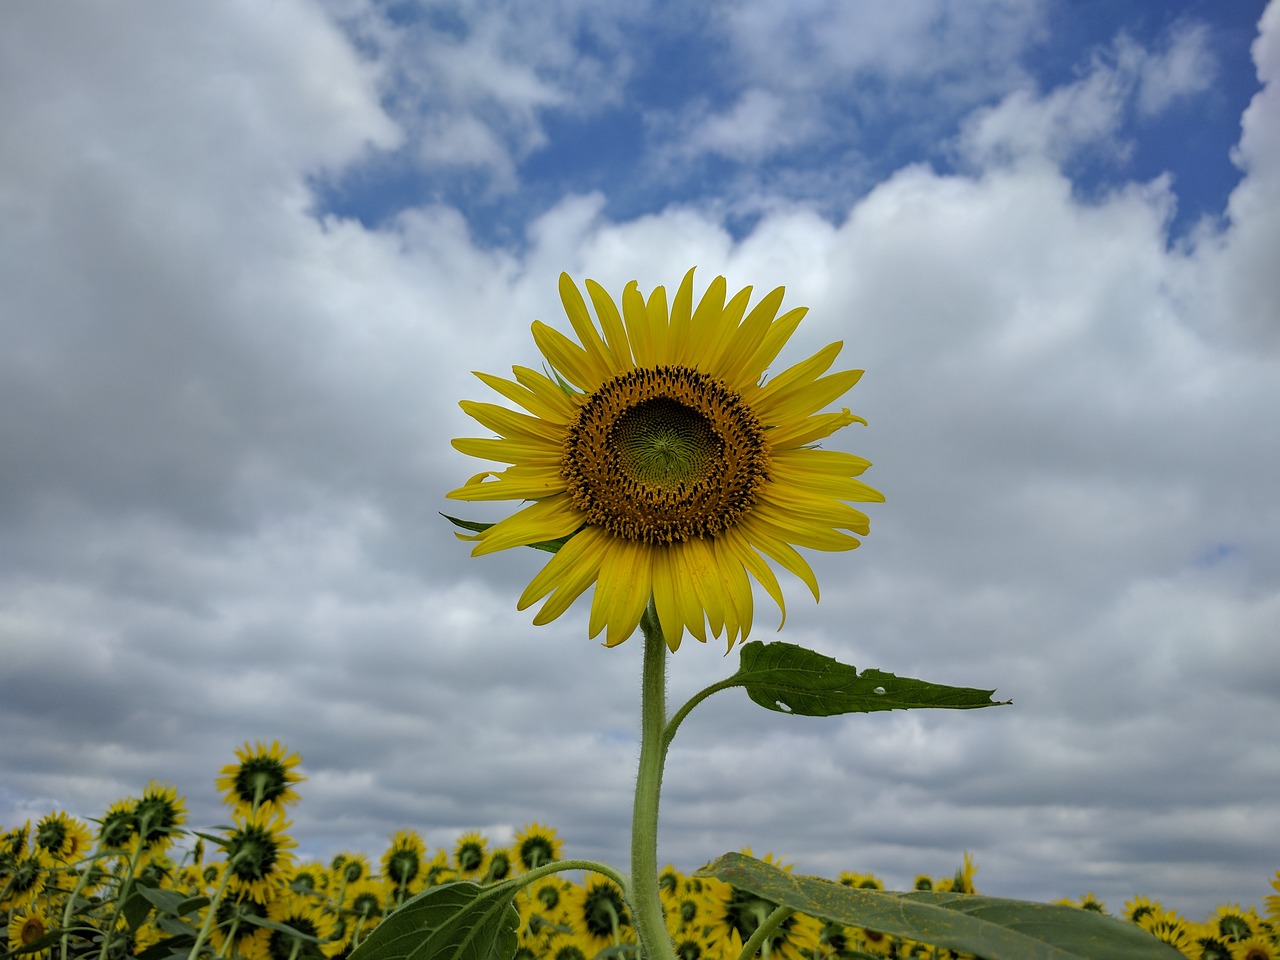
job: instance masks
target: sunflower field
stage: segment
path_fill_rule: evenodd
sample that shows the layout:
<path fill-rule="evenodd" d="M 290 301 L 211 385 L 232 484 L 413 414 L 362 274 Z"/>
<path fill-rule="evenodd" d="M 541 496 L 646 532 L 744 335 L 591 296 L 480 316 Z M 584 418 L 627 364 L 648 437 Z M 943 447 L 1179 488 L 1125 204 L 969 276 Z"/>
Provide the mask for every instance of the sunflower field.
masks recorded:
<path fill-rule="evenodd" d="M 326 863 L 298 861 L 284 810 L 297 799 L 299 757 L 277 743 L 245 744 L 216 781 L 230 812 L 230 824 L 206 832 L 186 827 L 186 803 L 171 786 L 152 781 L 137 797 L 119 800 L 90 824 L 57 810 L 34 822 L 0 828 L 0 917 L 7 931 L 0 956 L 33 960 L 214 958 L 232 960 L 311 960 L 348 956 L 411 898 L 461 882 L 480 888 L 538 872 L 515 898 L 519 960 L 632 960 L 639 950 L 623 892 L 611 878 L 580 872 L 567 876 L 542 870 L 562 860 L 562 841 L 551 827 L 531 822 L 517 832 L 510 846 L 497 846 L 478 831 L 461 835 L 451 849 L 430 850 L 413 829 L 396 832 L 377 861 L 362 852 L 342 852 Z M 777 906 L 712 877 L 686 874 L 669 865 L 659 875 L 667 929 L 681 960 L 736 960 L 755 930 Z M 1277 960 L 1280 956 L 1280 871 L 1262 913 L 1228 904 L 1197 922 L 1138 895 L 1124 905 L 1122 916 L 1195 960 Z M 764 941 L 760 955 L 781 960 L 861 960 L 865 958 L 956 957 L 960 954 L 862 928 L 851 928 L 793 913 Z M 975 865 L 967 854 L 953 876 L 917 876 L 915 889 L 974 894 Z M 837 883 L 854 888 L 884 889 L 880 880 L 871 874 L 844 872 Z M 1087 894 L 1072 906 L 1105 914 L 1106 906 Z"/>

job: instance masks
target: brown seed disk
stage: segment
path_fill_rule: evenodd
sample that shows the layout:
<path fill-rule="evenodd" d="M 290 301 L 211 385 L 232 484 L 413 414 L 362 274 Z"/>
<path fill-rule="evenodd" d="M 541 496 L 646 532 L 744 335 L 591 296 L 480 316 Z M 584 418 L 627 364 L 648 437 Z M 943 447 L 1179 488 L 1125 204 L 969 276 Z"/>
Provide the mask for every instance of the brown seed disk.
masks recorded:
<path fill-rule="evenodd" d="M 737 392 L 709 374 L 682 365 L 635 369 L 611 379 L 582 400 L 564 441 L 561 471 L 570 496 L 589 524 L 598 525 L 621 538 L 657 544 L 718 535 L 751 510 L 769 476 L 769 449 L 763 424 Z"/>

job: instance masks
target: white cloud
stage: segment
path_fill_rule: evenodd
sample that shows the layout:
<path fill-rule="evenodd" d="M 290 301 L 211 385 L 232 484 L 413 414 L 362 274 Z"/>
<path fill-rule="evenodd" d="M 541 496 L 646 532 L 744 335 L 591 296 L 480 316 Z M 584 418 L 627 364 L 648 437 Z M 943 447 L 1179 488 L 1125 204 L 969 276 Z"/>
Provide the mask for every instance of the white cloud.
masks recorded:
<path fill-rule="evenodd" d="M 1241 338 L 1244 342 L 1273 351 L 1280 346 L 1280 324 L 1275 305 L 1280 302 L 1280 276 L 1272 266 L 1280 260 L 1280 59 L 1280 6 L 1269 4 L 1260 22 L 1260 35 L 1253 45 L 1253 55 L 1263 89 L 1256 94 L 1243 116 L 1240 144 L 1232 156 L 1246 175 L 1230 197 L 1227 210 L 1229 229 L 1218 238 L 1217 257 L 1208 258 L 1206 274 L 1197 275 L 1187 295 L 1193 298 L 1207 289 L 1214 300 L 1204 306 L 1220 319 L 1215 332 Z M 1214 243 L 1212 235 L 1203 241 L 1206 247 Z"/>
<path fill-rule="evenodd" d="M 1160 50 L 1147 50 L 1122 33 L 1107 50 L 1095 56 L 1087 71 L 1077 80 L 1043 94 L 1025 86 L 1008 94 L 996 105 L 975 111 L 965 122 L 958 140 L 960 153 L 971 162 L 982 165 L 1034 156 L 1062 163 L 1085 149 L 1101 150 L 1123 161 L 1131 147 L 1126 138 L 1127 122 L 1131 109 L 1148 118 L 1167 109 L 1180 98 L 1202 92 L 1212 81 L 1217 66 L 1207 45 L 1207 30 L 1201 25 L 1183 25 L 1171 30 Z"/>
<path fill-rule="evenodd" d="M 1165 232 L 1175 186 L 1163 178 L 1081 202 L 1051 158 L 1072 95 L 1109 137 L 1110 76 L 1004 106 L 1050 123 L 1027 142 L 1034 160 L 952 177 L 912 166 L 883 181 L 838 224 L 781 200 L 739 241 L 707 211 L 684 207 L 614 223 L 604 194 L 565 198 L 528 227 L 523 251 L 483 248 L 446 203 L 407 211 L 380 230 L 309 215 L 308 175 L 397 142 L 368 68 L 309 7 L 264 24 L 255 10 L 225 5 L 199 30 L 143 9 L 67 34 L 45 4 L 5 30 L 0 89 L 11 137 L 0 148 L 0 192 L 11 227 L 0 240 L 4 476 L 0 479 L 1 823 L 64 806 L 89 817 L 154 776 L 172 780 L 191 801 L 193 827 L 219 822 L 212 780 L 240 740 L 279 737 L 303 754 L 309 775 L 295 828 L 308 853 L 358 847 L 376 855 L 391 830 L 416 825 L 438 844 L 467 827 L 503 831 L 535 818 L 561 829 L 572 853 L 622 861 L 633 771 L 638 644 L 606 651 L 586 640 L 583 609 L 535 629 L 513 598 L 545 558 L 530 551 L 471 560 L 438 515 L 445 491 L 477 468 L 447 443 L 471 431 L 455 400 L 486 393 L 467 371 L 540 363 L 527 329 L 533 317 L 561 326 L 556 273 L 672 286 L 693 262 L 702 286 L 717 272 L 812 307 L 784 361 L 843 338 L 843 363 L 869 371 L 848 402 L 871 422 L 838 441 L 874 460 L 868 479 L 889 495 L 856 554 L 817 557 L 822 604 L 790 582 L 787 639 L 866 666 L 963 685 L 995 685 L 1016 704 L 990 712 L 856 717 L 822 722 L 765 713 L 731 692 L 713 698 L 681 727 L 667 780 L 663 856 L 686 866 L 749 842 L 814 870 L 875 869 L 896 885 L 954 869 L 964 848 L 977 853 L 982 890 L 1029 897 L 1150 894 L 1192 913 L 1265 893 L 1280 781 L 1272 639 L 1280 578 L 1272 432 L 1280 379 L 1269 341 L 1276 255 L 1276 7 L 1255 50 L 1267 87 L 1246 113 L 1238 156 L 1246 171 L 1223 226 L 1170 250 Z M 734 660 L 690 642 L 672 662 L 673 704 L 731 671 Z M 536 102 L 499 83 L 483 94 L 537 114 Z M 1169 64 L 1161 90 L 1189 89 Z M 1017 141 L 1007 121 L 990 143 Z"/>
<path fill-rule="evenodd" d="M 631 67 L 627 49 L 629 24 L 642 16 L 646 6 L 607 7 L 571 1 L 515 6 L 493 3 L 408 7 L 393 12 L 380 5 L 353 0 L 335 6 L 335 15 L 368 50 L 380 69 L 382 92 L 390 110 L 405 127 L 416 159 L 429 170 L 458 169 L 483 173 L 488 189 L 501 195 L 518 187 L 517 164 L 545 143 L 544 121 L 547 112 L 589 113 L 618 100 Z"/>

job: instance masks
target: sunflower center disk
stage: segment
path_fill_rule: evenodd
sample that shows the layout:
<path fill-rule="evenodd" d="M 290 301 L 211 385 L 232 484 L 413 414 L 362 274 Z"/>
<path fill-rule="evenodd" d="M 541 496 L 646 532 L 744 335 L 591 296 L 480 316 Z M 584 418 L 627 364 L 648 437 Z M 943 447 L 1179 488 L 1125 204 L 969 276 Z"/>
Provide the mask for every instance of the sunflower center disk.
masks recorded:
<path fill-rule="evenodd" d="M 584 400 L 566 436 L 561 468 L 570 495 L 589 523 L 601 526 L 616 536 L 654 544 L 715 535 L 737 522 L 754 504 L 768 476 L 769 456 L 763 425 L 737 392 L 708 374 L 680 365 L 632 370 L 608 381 Z"/>

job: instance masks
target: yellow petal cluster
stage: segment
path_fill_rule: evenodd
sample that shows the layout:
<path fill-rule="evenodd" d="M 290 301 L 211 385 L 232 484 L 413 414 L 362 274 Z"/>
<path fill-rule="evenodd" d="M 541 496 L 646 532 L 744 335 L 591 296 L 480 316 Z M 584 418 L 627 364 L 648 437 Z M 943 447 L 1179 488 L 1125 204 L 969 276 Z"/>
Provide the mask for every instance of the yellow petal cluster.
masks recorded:
<path fill-rule="evenodd" d="M 588 632 L 614 647 L 634 632 L 651 598 L 667 644 L 675 651 L 686 631 L 701 641 L 725 633 L 730 648 L 749 633 L 753 618 L 753 580 L 773 598 L 785 618 L 785 602 L 770 560 L 800 578 L 818 599 L 819 582 L 797 547 L 829 551 L 853 549 L 868 531 L 868 518 L 850 503 L 883 501 L 883 495 L 857 478 L 870 464 L 859 456 L 814 445 L 847 425 L 866 422 L 846 409 L 823 411 L 857 383 L 862 370 L 829 371 L 843 345 L 838 342 L 768 378 L 766 374 L 807 311 L 798 307 L 779 314 L 785 290 L 776 288 L 750 307 L 751 286 L 728 298 L 726 279 L 718 276 L 695 304 L 691 269 L 670 300 L 660 285 L 646 298 L 633 280 L 622 292 L 621 308 L 596 281 L 585 281 L 594 316 L 575 282 L 562 273 L 559 291 L 576 340 L 536 320 L 531 330 L 551 375 L 516 365 L 512 379 L 477 373 L 482 382 L 515 406 L 463 400 L 462 409 L 497 436 L 453 440 L 462 453 L 510 466 L 478 474 L 447 496 L 458 500 L 525 500 L 520 510 L 476 535 L 475 555 L 570 537 L 521 594 L 519 610 L 542 601 L 534 623 L 549 623 L 594 585 Z"/>

